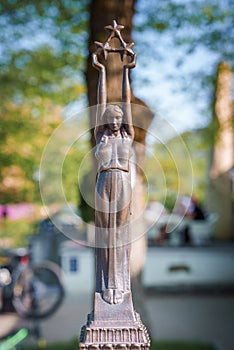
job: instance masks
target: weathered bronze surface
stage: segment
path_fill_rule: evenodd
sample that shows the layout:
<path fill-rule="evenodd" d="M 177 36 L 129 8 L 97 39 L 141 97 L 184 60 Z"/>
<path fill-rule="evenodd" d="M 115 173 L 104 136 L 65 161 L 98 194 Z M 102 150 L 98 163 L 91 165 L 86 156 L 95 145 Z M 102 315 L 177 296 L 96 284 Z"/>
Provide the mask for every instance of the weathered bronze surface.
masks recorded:
<path fill-rule="evenodd" d="M 80 344 L 80 349 L 100 349 L 104 348 L 113 349 L 122 348 L 149 349 L 150 341 L 147 331 L 141 322 L 139 315 L 134 311 L 130 286 L 130 270 L 129 266 L 130 254 L 130 240 L 129 224 L 132 190 L 131 192 L 130 161 L 134 132 L 132 121 L 130 94 L 129 70 L 136 66 L 136 55 L 132 49 L 133 43 L 127 44 L 121 36 L 121 31 L 124 27 L 113 21 L 113 26 L 109 25 L 104 28 L 110 33 L 105 43 L 95 42 L 97 48 L 93 55 L 93 65 L 99 72 L 97 109 L 95 133 L 97 146 L 95 154 L 98 162 L 98 170 L 95 195 L 95 225 L 96 247 L 96 290 L 94 298 L 94 310 L 88 317 L 87 324 L 81 329 Z M 107 104 L 106 70 L 105 65 L 100 62 L 102 58 L 108 59 L 108 53 L 119 53 L 122 61 L 127 60 L 123 65 L 122 92 L 122 102 L 121 107 L 116 104 Z M 111 47 L 112 38 L 117 38 L 120 43 L 119 47 Z"/>

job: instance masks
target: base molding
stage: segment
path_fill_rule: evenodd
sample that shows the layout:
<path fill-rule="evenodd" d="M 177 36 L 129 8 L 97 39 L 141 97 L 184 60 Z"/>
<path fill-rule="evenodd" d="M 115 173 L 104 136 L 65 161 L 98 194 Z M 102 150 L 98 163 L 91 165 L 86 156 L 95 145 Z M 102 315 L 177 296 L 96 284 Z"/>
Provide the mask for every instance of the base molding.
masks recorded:
<path fill-rule="evenodd" d="M 109 304 L 103 300 L 100 293 L 96 292 L 94 296 L 94 311 L 88 315 L 86 324 L 82 327 L 80 335 L 80 350 L 148 350 L 150 345 L 150 338 L 146 328 L 143 324 L 138 313 L 135 312 L 132 301 L 132 296 L 129 290 L 128 292 L 124 293 L 122 302 L 118 304 Z"/>
<path fill-rule="evenodd" d="M 82 327 L 80 337 L 80 350 L 112 350 L 116 349 L 123 350 L 128 350 L 132 349 L 139 350 L 148 350 L 150 346 L 150 338 L 146 328 L 142 323 L 138 314 L 135 312 L 136 320 L 132 326 L 121 326 L 121 324 L 117 327 L 102 327 L 94 326 L 94 322 L 89 320 L 93 318 L 91 313 L 88 317 L 88 320 L 86 325 Z"/>

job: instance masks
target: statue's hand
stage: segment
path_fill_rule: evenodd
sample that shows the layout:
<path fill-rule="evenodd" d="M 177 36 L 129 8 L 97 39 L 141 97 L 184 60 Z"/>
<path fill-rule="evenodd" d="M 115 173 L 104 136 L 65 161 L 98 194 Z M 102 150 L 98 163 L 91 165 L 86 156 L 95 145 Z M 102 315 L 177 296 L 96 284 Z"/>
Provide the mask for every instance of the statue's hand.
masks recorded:
<path fill-rule="evenodd" d="M 124 65 L 124 68 L 132 69 L 133 68 L 136 66 L 136 53 L 135 53 L 131 56 L 131 60 L 128 64 Z"/>
<path fill-rule="evenodd" d="M 105 69 L 105 66 L 98 61 L 98 57 L 96 53 L 93 53 L 92 56 L 92 63 L 93 67 L 100 71 L 100 70 Z"/>

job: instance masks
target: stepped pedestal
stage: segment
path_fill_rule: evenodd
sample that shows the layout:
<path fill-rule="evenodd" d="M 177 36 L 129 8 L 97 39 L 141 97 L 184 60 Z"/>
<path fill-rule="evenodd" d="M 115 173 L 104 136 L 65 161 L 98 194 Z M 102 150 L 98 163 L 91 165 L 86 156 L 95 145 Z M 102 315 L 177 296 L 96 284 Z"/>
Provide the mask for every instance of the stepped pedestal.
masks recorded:
<path fill-rule="evenodd" d="M 94 306 L 94 312 L 88 315 L 88 319 L 86 325 L 82 327 L 80 338 L 80 349 L 85 350 L 97 350 L 106 349 L 110 350 L 115 349 L 135 349 L 148 350 L 150 345 L 150 339 L 146 329 L 142 323 L 138 314 L 134 310 L 132 302 L 131 293 L 129 292 L 124 294 L 123 302 L 118 304 L 109 304 L 104 301 L 99 293 L 95 293 Z"/>

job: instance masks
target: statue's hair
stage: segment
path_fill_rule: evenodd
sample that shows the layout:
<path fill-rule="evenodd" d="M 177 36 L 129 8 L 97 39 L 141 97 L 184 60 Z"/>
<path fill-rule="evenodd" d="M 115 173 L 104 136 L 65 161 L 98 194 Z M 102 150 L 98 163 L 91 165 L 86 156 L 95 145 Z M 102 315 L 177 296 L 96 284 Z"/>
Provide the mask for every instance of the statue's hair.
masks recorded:
<path fill-rule="evenodd" d="M 123 111 L 121 107 L 119 105 L 115 104 L 109 104 L 106 108 L 106 109 L 103 115 L 104 120 L 107 121 L 107 118 L 113 115 L 114 112 L 116 115 L 116 113 L 121 114 L 122 117 L 123 115 Z"/>

